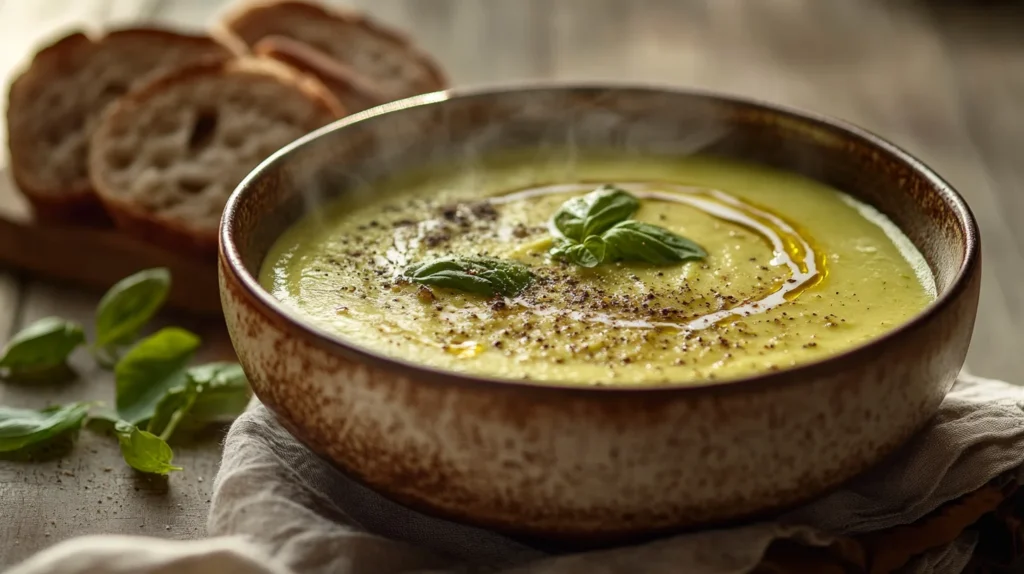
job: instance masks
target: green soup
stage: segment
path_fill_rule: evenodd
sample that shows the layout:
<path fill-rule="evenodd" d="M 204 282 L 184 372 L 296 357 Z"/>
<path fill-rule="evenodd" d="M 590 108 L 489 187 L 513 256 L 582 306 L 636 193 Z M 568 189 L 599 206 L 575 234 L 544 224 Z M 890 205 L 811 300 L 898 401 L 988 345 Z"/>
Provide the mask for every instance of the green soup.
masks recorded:
<path fill-rule="evenodd" d="M 895 226 L 875 210 L 811 179 L 758 166 L 707 158 L 632 157 L 579 154 L 544 160 L 531 153 L 479 160 L 472 166 L 442 166 L 376 184 L 367 192 L 353 194 L 303 219 L 281 236 L 262 265 L 261 284 L 300 315 L 356 345 L 414 363 L 470 374 L 581 385 L 684 384 L 741 377 L 822 359 L 885 333 L 917 314 L 935 297 L 935 282 L 924 259 Z M 586 268 L 551 258 L 553 237 L 548 222 L 563 203 L 608 182 L 640 197 L 640 209 L 631 217 L 696 241 L 708 253 L 704 259 L 669 265 L 617 262 Z M 415 263 L 449 255 L 498 257 L 527 264 L 536 280 L 514 297 L 487 297 L 454 289 L 422 286 L 404 279 L 403 270 Z"/>

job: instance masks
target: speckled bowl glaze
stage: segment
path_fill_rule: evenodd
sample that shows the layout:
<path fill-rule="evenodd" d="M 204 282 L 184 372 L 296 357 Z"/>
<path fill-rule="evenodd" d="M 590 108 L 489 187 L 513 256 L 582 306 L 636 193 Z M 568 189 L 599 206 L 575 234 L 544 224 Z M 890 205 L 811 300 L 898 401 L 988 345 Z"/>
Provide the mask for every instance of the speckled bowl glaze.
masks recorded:
<path fill-rule="evenodd" d="M 421 511 L 514 534 L 578 541 L 608 541 L 765 515 L 812 498 L 876 464 L 903 443 L 933 414 L 963 364 L 974 324 L 980 284 L 979 235 L 968 206 L 946 182 L 905 152 L 862 130 L 808 114 L 711 94 L 640 87 L 557 85 L 428 94 L 368 110 L 312 133 L 269 158 L 240 185 L 227 204 L 220 231 L 220 276 L 223 307 L 233 343 L 256 394 L 299 439 L 352 476 L 389 497 Z M 816 363 L 754 377 L 705 385 L 647 388 L 571 388 L 443 372 L 365 350 L 295 317 L 257 283 L 258 270 L 270 246 L 283 230 L 326 198 L 347 194 L 374 178 L 434 160 L 465 158 L 508 148 L 566 146 L 620 149 L 632 153 L 706 153 L 766 164 L 800 173 L 855 195 L 890 216 L 922 251 L 937 278 L 939 298 L 912 321 L 863 346 Z"/>

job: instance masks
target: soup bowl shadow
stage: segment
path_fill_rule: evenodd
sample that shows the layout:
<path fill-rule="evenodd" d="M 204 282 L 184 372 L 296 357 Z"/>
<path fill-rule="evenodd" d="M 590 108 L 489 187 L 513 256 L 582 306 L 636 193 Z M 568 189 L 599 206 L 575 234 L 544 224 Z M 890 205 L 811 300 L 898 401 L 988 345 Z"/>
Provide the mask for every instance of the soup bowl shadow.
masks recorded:
<path fill-rule="evenodd" d="M 894 145 L 852 126 L 810 114 L 714 94 L 639 86 L 542 85 L 517 88 L 438 92 L 395 102 L 341 120 L 293 143 L 264 162 L 232 193 L 220 229 L 220 286 L 225 318 L 237 354 L 257 396 L 298 439 L 349 475 L 395 501 L 422 512 L 515 535 L 577 543 L 606 543 L 766 515 L 816 497 L 882 461 L 904 443 L 935 411 L 963 365 L 975 321 L 980 282 L 980 250 L 977 226 L 964 200 L 934 172 Z M 682 385 L 631 387 L 574 387 L 446 372 L 367 350 L 321 329 L 282 305 L 258 283 L 259 270 L 274 240 L 301 217 L 316 214 L 321 203 L 349 194 L 370 193 L 375 179 L 438 160 L 471 162 L 480 155 L 526 147 L 552 151 L 579 148 L 618 150 L 625 154 L 707 154 L 772 166 L 807 176 L 853 195 L 889 215 L 924 255 L 937 281 L 938 298 L 912 320 L 863 345 L 814 363 L 741 379 Z"/>

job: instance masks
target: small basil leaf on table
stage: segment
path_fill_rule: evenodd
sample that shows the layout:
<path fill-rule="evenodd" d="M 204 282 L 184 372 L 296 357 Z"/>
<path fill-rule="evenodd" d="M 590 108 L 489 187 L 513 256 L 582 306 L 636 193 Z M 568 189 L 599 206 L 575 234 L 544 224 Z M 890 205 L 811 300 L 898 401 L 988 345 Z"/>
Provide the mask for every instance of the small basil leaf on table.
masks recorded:
<path fill-rule="evenodd" d="M 114 426 L 120 419 L 116 412 L 108 407 L 101 407 L 92 409 L 89 413 L 84 425 L 91 430 L 97 432 L 103 432 L 112 431 Z"/>
<path fill-rule="evenodd" d="M 553 216 L 552 223 L 566 238 L 579 242 L 591 235 L 599 235 L 616 224 L 629 218 L 638 210 L 640 205 L 637 198 L 625 191 L 606 184 L 591 193 L 567 200 Z"/>
<path fill-rule="evenodd" d="M 16 334 L 7 344 L 0 359 L 0 370 L 6 370 L 9 375 L 14 376 L 28 375 L 42 373 L 65 366 L 68 357 L 73 350 L 85 342 L 85 337 L 82 327 L 76 323 L 57 317 L 46 317 L 35 322 Z"/>
<path fill-rule="evenodd" d="M 552 256 L 586 268 L 593 268 L 605 261 L 607 254 L 607 245 L 601 236 L 592 235 L 585 238 L 581 244 L 569 241 L 562 241 L 550 252 Z"/>
<path fill-rule="evenodd" d="M 95 346 L 103 350 L 108 347 L 130 343 L 138 334 L 142 328 L 155 314 L 166 300 L 171 284 L 170 272 L 165 268 L 154 268 L 141 271 L 123 279 L 106 292 L 100 301 L 96 314 Z"/>
<path fill-rule="evenodd" d="M 605 232 L 602 236 L 613 260 L 643 262 L 655 265 L 666 265 L 706 257 L 707 253 L 701 246 L 690 240 L 658 226 L 633 220 L 629 220 L 620 223 Z"/>
<path fill-rule="evenodd" d="M 182 383 L 168 390 L 159 401 L 155 407 L 153 415 L 147 422 L 146 430 L 158 436 L 165 441 L 170 439 L 177 427 L 192 408 L 195 402 L 197 395 L 196 387 L 188 383 L 187 377 Z"/>
<path fill-rule="evenodd" d="M 207 424 L 232 420 L 245 410 L 251 395 L 248 381 L 239 363 L 212 363 L 195 367 L 188 371 L 188 379 L 197 387 L 198 391 L 194 405 L 189 413 L 188 420 L 189 424 Z"/>
<path fill-rule="evenodd" d="M 119 361 L 115 367 L 116 407 L 118 415 L 130 424 L 138 424 L 153 417 L 158 404 L 170 390 L 185 384 L 187 366 L 200 343 L 199 337 L 183 329 L 171 327 L 165 328 L 142 340 Z"/>
<path fill-rule="evenodd" d="M 168 440 L 180 424 L 194 428 L 217 422 L 231 421 L 246 408 L 250 397 L 248 382 L 239 364 L 219 362 L 193 367 L 187 370 L 184 383 L 169 390 L 159 402 L 147 426 L 148 431 Z"/>
<path fill-rule="evenodd" d="M 119 421 L 113 426 L 119 442 L 122 455 L 126 463 L 131 467 L 142 472 L 156 474 L 165 475 L 173 471 L 181 471 L 181 467 L 172 465 L 173 451 L 166 441 L 151 433 L 140 429 L 126 421 Z"/>
<path fill-rule="evenodd" d="M 22 409 L 0 406 L 0 452 L 15 452 L 35 446 L 68 433 L 77 432 L 82 426 L 90 407 L 89 403 L 78 402 L 39 410 Z"/>
<path fill-rule="evenodd" d="M 453 289 L 489 297 L 498 294 L 509 297 L 519 294 L 532 283 L 533 276 L 528 267 L 518 262 L 488 257 L 460 257 L 450 256 L 412 265 L 406 268 L 402 274 L 411 281 L 426 285 Z"/>

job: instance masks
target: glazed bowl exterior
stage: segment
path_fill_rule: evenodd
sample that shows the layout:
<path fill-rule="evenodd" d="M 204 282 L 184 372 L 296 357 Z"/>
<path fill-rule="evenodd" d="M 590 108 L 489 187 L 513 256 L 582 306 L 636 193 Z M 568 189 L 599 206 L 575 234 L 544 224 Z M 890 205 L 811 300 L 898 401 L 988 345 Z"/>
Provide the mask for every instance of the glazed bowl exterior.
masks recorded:
<path fill-rule="evenodd" d="M 713 94 L 642 87 L 557 85 L 430 94 L 397 102 L 346 118 L 299 140 L 264 162 L 233 193 L 222 219 L 219 267 L 223 308 L 234 347 L 256 394 L 301 441 L 355 478 L 392 499 L 427 513 L 515 534 L 571 540 L 612 540 L 731 521 L 784 509 L 823 493 L 875 464 L 894 451 L 933 414 L 964 363 L 975 319 L 980 280 L 980 253 L 977 227 L 964 201 L 935 173 L 893 145 L 851 126 L 807 114 Z M 540 149 L 595 148 L 633 153 L 704 153 L 769 165 L 803 174 L 858 197 L 887 214 L 922 251 L 936 277 L 939 298 L 913 320 L 864 345 L 816 363 L 738 380 L 685 386 L 576 388 L 448 373 L 368 351 L 320 329 L 285 308 L 257 284 L 258 271 L 273 241 L 291 224 L 325 200 L 366 191 L 373 179 L 436 160 L 471 160 L 489 152 L 525 147 Z"/>

